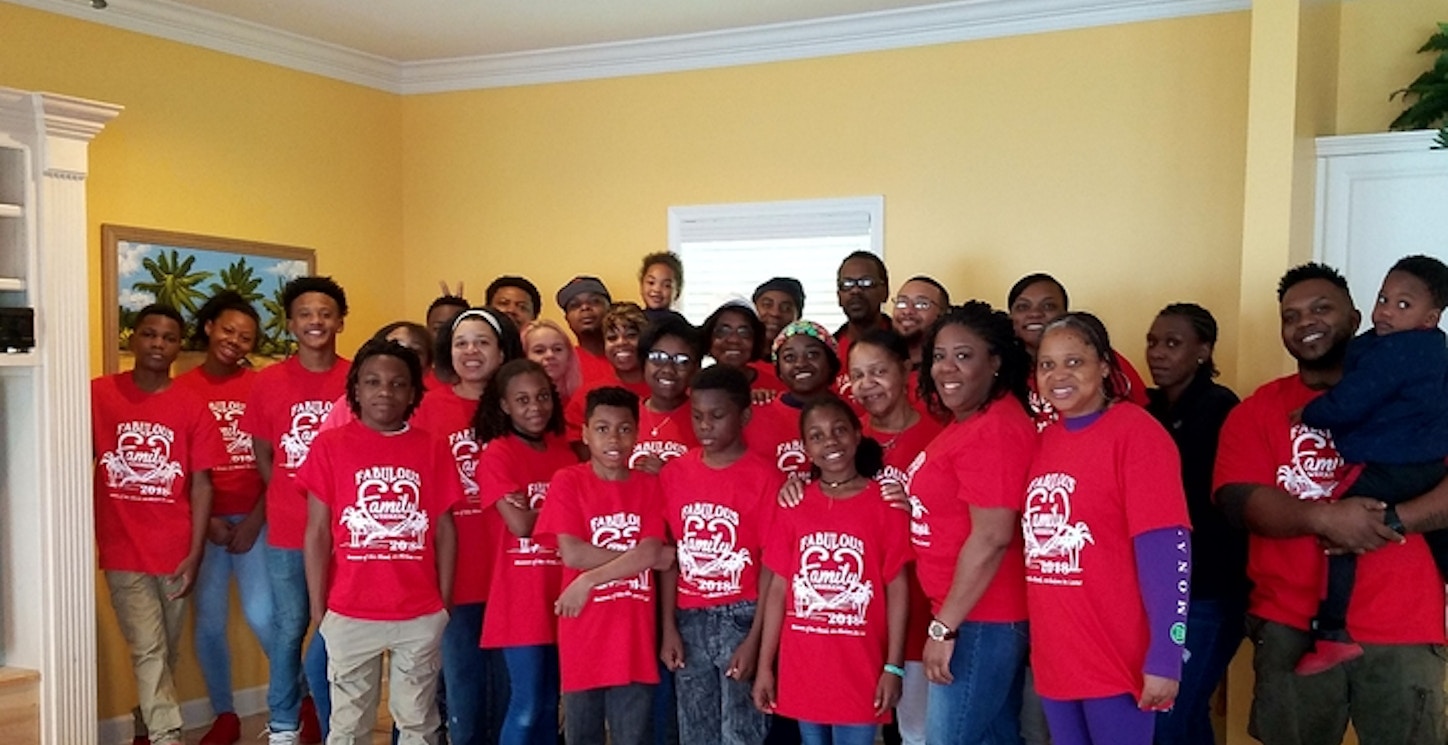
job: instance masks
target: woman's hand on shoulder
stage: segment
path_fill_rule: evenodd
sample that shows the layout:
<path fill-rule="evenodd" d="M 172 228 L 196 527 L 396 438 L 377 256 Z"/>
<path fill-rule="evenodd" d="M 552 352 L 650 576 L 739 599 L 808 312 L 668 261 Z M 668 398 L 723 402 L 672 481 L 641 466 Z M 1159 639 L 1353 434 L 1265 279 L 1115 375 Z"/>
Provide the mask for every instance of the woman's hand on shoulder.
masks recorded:
<path fill-rule="evenodd" d="M 777 499 L 779 506 L 786 509 L 791 509 L 798 506 L 803 501 L 805 480 L 795 473 L 790 473 L 780 488 Z"/>
<path fill-rule="evenodd" d="M 1161 712 L 1171 710 L 1179 689 L 1179 682 L 1172 679 L 1145 673 L 1142 694 L 1138 702 L 1139 708 L 1144 711 Z"/>

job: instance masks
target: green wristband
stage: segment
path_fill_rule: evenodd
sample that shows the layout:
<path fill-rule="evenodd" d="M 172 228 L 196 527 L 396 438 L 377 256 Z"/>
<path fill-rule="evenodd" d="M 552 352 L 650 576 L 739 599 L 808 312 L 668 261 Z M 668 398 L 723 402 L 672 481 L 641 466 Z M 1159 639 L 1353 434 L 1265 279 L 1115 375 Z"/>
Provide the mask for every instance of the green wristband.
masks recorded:
<path fill-rule="evenodd" d="M 905 669 L 900 666 L 886 663 L 883 667 L 884 672 L 886 672 L 901 678 L 905 677 Z"/>

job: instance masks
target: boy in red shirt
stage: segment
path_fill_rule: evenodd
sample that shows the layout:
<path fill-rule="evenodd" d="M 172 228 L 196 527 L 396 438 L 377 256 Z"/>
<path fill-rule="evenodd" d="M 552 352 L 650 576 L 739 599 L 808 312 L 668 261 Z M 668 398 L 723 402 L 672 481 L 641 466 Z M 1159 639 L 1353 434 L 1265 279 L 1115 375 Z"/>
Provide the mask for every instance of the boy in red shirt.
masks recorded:
<path fill-rule="evenodd" d="M 184 598 L 190 593 L 201 561 L 211 502 L 210 470 L 227 462 L 224 447 L 206 404 L 191 391 L 172 385 L 170 367 L 179 353 L 184 324 L 177 310 L 155 303 L 140 311 L 129 342 L 135 361 L 134 370 L 93 379 L 91 389 L 95 522 L 99 559 L 117 618 L 131 651 L 141 716 L 154 745 L 181 745 L 182 721 L 172 675 L 186 607 Z"/>
<path fill-rule="evenodd" d="M 301 277 L 290 281 L 282 291 L 289 332 L 297 338 L 297 354 L 258 373 L 240 427 L 252 437 L 257 466 L 267 486 L 265 498 L 268 527 L 267 567 L 274 597 L 274 632 L 268 691 L 270 745 L 283 745 L 321 741 L 316 737 L 299 737 L 306 721 L 301 680 L 302 645 L 310 619 L 302 547 L 307 515 L 306 496 L 294 480 L 323 421 L 344 392 L 350 364 L 336 353 L 336 336 L 342 329 L 348 306 L 343 289 L 329 277 Z M 322 720 L 328 719 L 324 646 L 308 654 L 308 680 Z"/>
<path fill-rule="evenodd" d="M 554 607 L 559 619 L 558 638 L 565 716 L 565 736 L 569 745 L 604 745 L 606 724 L 612 745 L 642 745 L 648 741 L 652 690 L 658 682 L 652 568 L 658 560 L 664 532 L 661 491 L 656 477 L 627 468 L 637 436 L 638 400 L 636 395 L 618 387 L 604 387 L 588 392 L 583 437 L 591 461 L 556 472 L 534 530 L 534 537 L 545 545 L 556 544 L 564 565 L 563 590 Z"/>
<path fill-rule="evenodd" d="M 422 397 L 422 369 L 416 354 L 396 342 L 373 339 L 362 346 L 347 382 L 347 400 L 357 420 L 319 435 L 296 479 L 309 496 L 305 554 L 310 614 L 328 641 L 328 676 L 332 701 L 330 741 L 337 742 L 367 741 L 376 722 L 384 652 L 391 653 L 389 708 L 402 745 L 435 743 L 440 722 L 435 692 L 441 669 L 441 644 L 453 579 L 456 538 L 449 510 L 464 499 L 454 460 L 446 442 L 406 423 Z"/>
<path fill-rule="evenodd" d="M 763 742 L 767 727 L 766 716 L 753 706 L 752 687 L 764 615 L 756 612 L 761 587 L 767 588 L 772 575 L 761 571 L 764 540 L 772 517 L 774 500 L 785 478 L 771 462 L 746 447 L 741 434 L 751 412 L 751 385 L 741 369 L 718 364 L 698 374 L 692 392 L 693 430 L 701 445 L 670 463 L 659 475 L 666 499 L 666 518 L 679 560 L 679 570 L 662 574 L 663 628 L 662 660 L 675 673 L 680 742 L 712 742 L 747 745 Z"/>

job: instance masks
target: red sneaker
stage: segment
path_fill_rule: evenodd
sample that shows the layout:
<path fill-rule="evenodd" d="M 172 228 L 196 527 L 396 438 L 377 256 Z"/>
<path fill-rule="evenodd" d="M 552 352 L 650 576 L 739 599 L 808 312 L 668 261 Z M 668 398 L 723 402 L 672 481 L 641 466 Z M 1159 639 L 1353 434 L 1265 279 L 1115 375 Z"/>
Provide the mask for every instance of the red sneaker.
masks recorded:
<path fill-rule="evenodd" d="M 1362 656 L 1364 652 L 1362 647 L 1358 643 L 1323 640 L 1317 640 L 1315 644 L 1315 648 L 1304 655 L 1295 666 L 1295 673 L 1304 676 L 1315 675 L 1329 670 L 1339 665 Z"/>
<path fill-rule="evenodd" d="M 300 717 L 300 726 L 298 736 L 299 741 L 305 745 L 318 745 L 323 741 L 317 711 L 314 700 L 311 696 L 305 696 L 302 700 L 299 713 Z"/>
<path fill-rule="evenodd" d="M 233 745 L 239 741 L 241 734 L 239 717 L 234 712 L 226 712 L 218 715 L 210 728 L 199 741 L 199 745 Z"/>

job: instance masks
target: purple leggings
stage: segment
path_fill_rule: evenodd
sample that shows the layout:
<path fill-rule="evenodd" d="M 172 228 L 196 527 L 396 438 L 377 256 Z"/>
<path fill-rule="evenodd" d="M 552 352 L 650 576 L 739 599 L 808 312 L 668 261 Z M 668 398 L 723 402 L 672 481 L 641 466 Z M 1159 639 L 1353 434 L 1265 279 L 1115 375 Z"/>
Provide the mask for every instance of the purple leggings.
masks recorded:
<path fill-rule="evenodd" d="M 1140 710 L 1134 697 L 1123 694 L 1112 697 L 1065 701 L 1042 698 L 1043 707 L 1053 745 L 1152 745 L 1156 713 Z"/>

